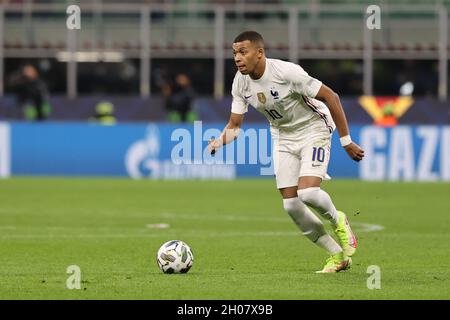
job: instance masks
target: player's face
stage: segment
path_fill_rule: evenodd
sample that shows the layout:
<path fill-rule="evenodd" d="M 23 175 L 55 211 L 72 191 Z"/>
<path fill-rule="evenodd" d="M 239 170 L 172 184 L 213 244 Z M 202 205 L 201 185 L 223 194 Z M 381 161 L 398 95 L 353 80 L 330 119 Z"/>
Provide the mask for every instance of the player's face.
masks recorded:
<path fill-rule="evenodd" d="M 235 64 L 240 72 L 245 75 L 254 73 L 257 65 L 260 59 L 262 58 L 263 54 L 262 48 L 258 48 L 255 44 L 248 40 L 246 40 L 241 42 L 237 42 L 233 44 L 233 52 Z"/>

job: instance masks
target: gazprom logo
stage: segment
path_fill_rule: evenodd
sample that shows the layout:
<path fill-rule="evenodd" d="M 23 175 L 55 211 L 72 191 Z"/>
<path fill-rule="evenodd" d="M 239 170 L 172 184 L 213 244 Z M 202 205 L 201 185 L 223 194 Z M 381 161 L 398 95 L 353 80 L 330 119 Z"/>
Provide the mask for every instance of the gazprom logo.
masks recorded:
<path fill-rule="evenodd" d="M 136 142 L 130 146 L 126 155 L 125 164 L 128 173 L 132 178 L 137 179 L 143 178 L 144 176 L 156 178 L 159 176 L 160 164 L 158 160 L 160 149 L 160 137 L 158 127 L 155 125 L 148 125 L 145 138 Z"/>
<path fill-rule="evenodd" d="M 6 178 L 10 176 L 10 157 L 11 159 L 10 150 L 10 128 L 9 124 L 0 122 L 0 178 Z"/>

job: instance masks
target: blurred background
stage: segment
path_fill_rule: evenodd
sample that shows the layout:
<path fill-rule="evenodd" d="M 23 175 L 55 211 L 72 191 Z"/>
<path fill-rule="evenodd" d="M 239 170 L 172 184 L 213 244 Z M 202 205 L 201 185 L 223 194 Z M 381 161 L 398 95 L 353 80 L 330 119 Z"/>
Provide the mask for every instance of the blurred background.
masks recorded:
<path fill-rule="evenodd" d="M 75 1 L 53 0 L 2 0 L 0 7 L 0 120 L 12 125 L 8 130 L 30 130 L 24 124 L 38 121 L 50 128 L 56 123 L 99 124 L 118 126 L 122 123 L 140 123 L 145 132 L 157 132 L 142 122 L 169 126 L 159 128 L 157 139 L 163 144 L 173 130 L 199 119 L 215 128 L 221 128 L 230 115 L 230 89 L 236 69 L 233 64 L 231 46 L 235 36 L 245 30 L 257 30 L 265 38 L 267 56 L 297 62 L 311 75 L 323 81 L 340 95 L 350 123 L 355 126 L 356 135 L 368 128 L 393 128 L 400 124 L 410 126 L 413 174 L 401 171 L 391 179 L 417 179 L 421 148 L 426 144 L 416 126 L 427 125 L 435 129 L 437 138 L 431 142 L 435 147 L 427 179 L 450 179 L 448 124 L 450 119 L 448 54 L 450 50 L 448 12 L 450 0 L 409 0 L 387 1 L 365 0 L 136 0 L 125 1 L 113 0 Z M 11 156 L 4 172 L 22 174 L 64 174 L 73 172 L 44 170 L 37 164 L 34 172 L 24 159 L 22 168 L 19 153 Z M 381 29 L 367 29 L 367 7 L 376 4 L 381 10 Z M 80 5 L 80 29 L 70 30 L 66 27 L 68 5 Z M 356 166 L 352 171 L 340 164 L 335 168 L 339 177 L 362 177 Z M 385 142 L 374 146 L 386 150 L 386 161 L 389 161 L 391 129 L 385 129 Z M 265 118 L 251 110 L 245 120 L 264 127 Z M 73 173 L 101 175 L 106 172 L 81 170 Z M 111 169 L 105 174 L 129 175 L 123 168 L 120 172 Z M 385 166 L 385 173 L 376 179 L 388 179 L 390 170 Z M 369 163 L 368 171 L 379 165 Z M 50 131 L 49 136 L 54 137 L 58 131 Z M 45 136 L 42 140 L 49 142 L 52 138 Z M 70 125 L 63 132 L 70 132 Z"/>

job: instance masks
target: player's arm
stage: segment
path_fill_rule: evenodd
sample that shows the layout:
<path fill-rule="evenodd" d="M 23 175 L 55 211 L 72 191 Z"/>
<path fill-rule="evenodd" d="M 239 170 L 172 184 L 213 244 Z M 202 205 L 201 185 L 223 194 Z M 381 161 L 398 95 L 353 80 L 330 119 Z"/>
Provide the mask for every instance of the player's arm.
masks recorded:
<path fill-rule="evenodd" d="M 228 123 L 219 137 L 213 140 L 210 140 L 208 144 L 208 149 L 210 153 L 214 153 L 218 149 L 223 146 L 235 140 L 239 134 L 240 129 L 242 125 L 244 117 L 244 114 L 231 113 L 230 118 Z"/>
<path fill-rule="evenodd" d="M 340 138 L 341 144 L 345 149 L 347 153 L 353 160 L 358 161 L 362 160 L 364 156 L 364 150 L 358 145 L 351 141 L 348 125 L 345 114 L 338 95 L 333 90 L 326 86 L 327 85 L 322 84 L 315 98 L 320 100 L 324 102 L 330 110 L 330 112 L 336 125 Z"/>

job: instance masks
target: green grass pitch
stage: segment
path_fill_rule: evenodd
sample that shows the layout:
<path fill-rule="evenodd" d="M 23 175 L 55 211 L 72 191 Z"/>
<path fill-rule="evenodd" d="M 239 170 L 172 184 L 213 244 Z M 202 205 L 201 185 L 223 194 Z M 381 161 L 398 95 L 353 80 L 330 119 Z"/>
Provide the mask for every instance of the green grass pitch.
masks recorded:
<path fill-rule="evenodd" d="M 282 202 L 273 180 L 203 181 L 135 181 L 120 179 L 14 178 L 0 181 L 0 299 L 450 299 L 450 183 L 383 183 L 337 180 L 324 183 L 323 188 L 329 192 L 338 208 L 345 211 L 359 238 L 360 248 L 353 260 L 353 267 L 348 271 L 336 274 L 315 274 L 328 255 L 301 235 L 282 207 Z M 160 245 L 171 239 L 182 239 L 192 247 L 195 259 L 192 269 L 185 275 L 165 275 L 158 268 L 154 257 Z M 67 268 L 70 264 L 81 267 L 81 290 L 66 289 Z M 381 289 L 368 290 L 367 285 L 367 267 L 378 265 L 381 271 Z M 168 229 L 159 229 L 148 226 L 160 223 L 170 224 Z"/>

